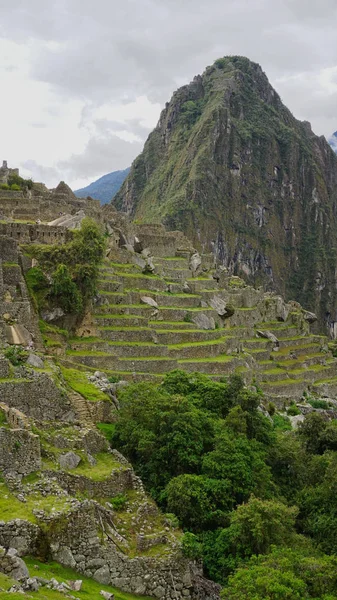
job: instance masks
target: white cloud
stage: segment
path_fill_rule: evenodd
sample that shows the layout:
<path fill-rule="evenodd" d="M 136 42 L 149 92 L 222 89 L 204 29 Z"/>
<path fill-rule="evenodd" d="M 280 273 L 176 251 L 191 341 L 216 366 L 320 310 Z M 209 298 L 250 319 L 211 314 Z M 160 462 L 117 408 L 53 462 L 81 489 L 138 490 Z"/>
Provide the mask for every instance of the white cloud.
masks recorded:
<path fill-rule="evenodd" d="M 158 119 L 161 107 L 179 85 L 186 83 L 218 57 L 228 54 L 241 54 L 259 62 L 283 99 L 297 117 L 311 121 L 315 132 L 329 136 L 337 127 L 336 91 L 337 45 L 337 5 L 335 0 L 280 0 L 276 3 L 269 0 L 140 0 L 98 0 L 94 3 L 90 0 L 12 0 L 1 7 L 0 40 L 0 74 L 2 85 L 0 109 L 3 116 L 0 146 L 0 158 L 7 158 L 11 164 L 20 166 L 37 180 L 44 176 L 48 185 L 56 185 L 57 179 L 66 178 L 74 188 L 111 170 L 127 166 Z"/>

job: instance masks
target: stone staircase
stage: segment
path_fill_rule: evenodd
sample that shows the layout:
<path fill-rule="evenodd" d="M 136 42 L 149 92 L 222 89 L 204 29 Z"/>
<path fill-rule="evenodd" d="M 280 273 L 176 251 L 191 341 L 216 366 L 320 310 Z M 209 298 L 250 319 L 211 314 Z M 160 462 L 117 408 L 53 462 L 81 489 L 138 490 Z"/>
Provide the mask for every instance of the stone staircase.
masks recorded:
<path fill-rule="evenodd" d="M 144 274 L 132 259 L 125 263 L 125 254 L 120 262 L 106 262 L 101 269 L 99 284 L 99 299 L 94 310 L 95 333 L 93 337 L 72 339 L 67 354 L 67 361 L 86 368 L 103 370 L 111 377 L 134 380 L 151 379 L 157 381 L 166 373 L 177 368 L 192 372 L 200 372 L 219 378 L 234 372 L 240 372 L 248 382 L 256 380 L 268 398 L 275 400 L 300 398 L 305 390 L 318 382 L 327 381 L 337 384 L 336 362 L 328 351 L 326 338 L 311 334 L 307 323 L 303 317 L 304 312 L 298 304 L 286 305 L 280 314 L 280 298 L 249 287 L 235 277 L 219 284 L 209 270 L 194 278 L 189 266 L 189 253 L 177 252 L 177 256 L 154 258 L 155 274 Z M 209 304 L 214 295 L 235 306 L 234 315 L 228 318 L 221 317 Z M 199 318 L 213 322 L 212 328 L 205 329 Z M 261 335 L 272 334 L 278 339 L 278 345 Z M 143 298 L 151 298 L 156 304 L 150 307 Z"/>

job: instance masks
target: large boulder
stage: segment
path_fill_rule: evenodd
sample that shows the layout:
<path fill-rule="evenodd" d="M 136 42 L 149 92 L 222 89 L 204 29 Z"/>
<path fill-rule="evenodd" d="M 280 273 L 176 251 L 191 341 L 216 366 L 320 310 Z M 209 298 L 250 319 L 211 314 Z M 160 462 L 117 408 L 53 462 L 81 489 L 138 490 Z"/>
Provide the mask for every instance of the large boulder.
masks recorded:
<path fill-rule="evenodd" d="M 189 267 L 192 272 L 192 273 L 196 273 L 201 265 L 202 260 L 198 252 L 196 252 L 191 256 L 189 264 Z"/>
<path fill-rule="evenodd" d="M 69 453 L 63 454 L 59 456 L 59 463 L 62 469 L 73 469 L 77 467 L 81 461 L 81 459 L 78 455 L 71 451 Z"/>
<path fill-rule="evenodd" d="M 213 318 L 208 316 L 204 313 L 196 313 L 196 314 L 192 316 L 192 321 L 196 324 L 198 328 L 208 330 L 214 330 L 215 328 L 215 322 Z"/>
<path fill-rule="evenodd" d="M 140 298 L 141 302 L 150 306 L 154 308 L 158 309 L 158 305 L 156 301 L 150 297 L 144 296 Z"/>

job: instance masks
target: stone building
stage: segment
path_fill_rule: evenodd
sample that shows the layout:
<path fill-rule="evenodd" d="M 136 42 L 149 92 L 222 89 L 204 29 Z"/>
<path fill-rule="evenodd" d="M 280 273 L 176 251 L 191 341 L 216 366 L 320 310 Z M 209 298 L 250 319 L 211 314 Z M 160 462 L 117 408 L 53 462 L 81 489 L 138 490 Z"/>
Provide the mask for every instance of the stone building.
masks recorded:
<path fill-rule="evenodd" d="M 2 167 L 0 167 L 0 184 L 6 184 L 8 183 L 8 179 L 11 175 L 15 175 L 19 176 L 19 169 L 17 168 L 13 168 L 15 169 L 8 168 L 7 160 L 3 160 Z"/>

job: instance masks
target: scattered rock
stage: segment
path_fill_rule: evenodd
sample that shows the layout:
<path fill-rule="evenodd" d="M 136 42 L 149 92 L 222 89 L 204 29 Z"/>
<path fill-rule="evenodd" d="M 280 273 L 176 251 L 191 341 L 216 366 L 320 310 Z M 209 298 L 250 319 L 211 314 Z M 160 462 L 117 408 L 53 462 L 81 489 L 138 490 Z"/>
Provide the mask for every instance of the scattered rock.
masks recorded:
<path fill-rule="evenodd" d="M 198 252 L 197 252 L 193 254 L 190 259 L 189 266 L 190 270 L 195 274 L 198 270 L 201 264 L 201 258 Z"/>
<path fill-rule="evenodd" d="M 102 566 L 102 567 L 95 571 L 93 578 L 99 583 L 104 585 L 108 585 L 110 582 L 110 573 L 109 569 L 107 565 Z"/>
<path fill-rule="evenodd" d="M 44 363 L 42 359 L 38 356 L 36 354 L 30 353 L 29 352 L 28 360 L 27 358 L 26 364 L 36 368 L 42 368 L 44 367 Z"/>
<path fill-rule="evenodd" d="M 259 337 L 265 338 L 271 341 L 277 346 L 279 346 L 279 341 L 277 337 L 272 333 L 270 331 L 264 330 L 257 330 L 257 332 L 256 332 Z"/>
<path fill-rule="evenodd" d="M 113 595 L 115 594 L 102 590 L 101 589 L 100 594 L 105 600 L 114 600 L 115 596 Z"/>
<path fill-rule="evenodd" d="M 62 469 L 73 469 L 77 467 L 81 461 L 81 459 L 78 455 L 71 451 L 69 453 L 63 454 L 59 456 L 59 463 Z"/>
<path fill-rule="evenodd" d="M 67 582 L 71 590 L 76 591 L 80 591 L 82 586 L 82 580 L 77 580 L 73 581 L 69 581 Z"/>
<path fill-rule="evenodd" d="M 316 314 L 308 311 L 304 311 L 303 314 L 304 319 L 309 323 L 311 324 L 317 321 L 317 317 Z"/>
<path fill-rule="evenodd" d="M 55 309 L 51 310 L 45 310 L 41 312 L 41 318 L 47 322 L 57 321 L 55 320 L 57 320 L 65 315 L 64 311 L 61 308 L 57 307 Z"/>
<path fill-rule="evenodd" d="M 157 303 L 153 298 L 145 296 L 144 296 L 140 298 L 141 302 L 155 308 L 158 308 L 158 304 Z"/>

